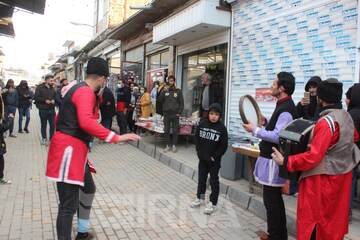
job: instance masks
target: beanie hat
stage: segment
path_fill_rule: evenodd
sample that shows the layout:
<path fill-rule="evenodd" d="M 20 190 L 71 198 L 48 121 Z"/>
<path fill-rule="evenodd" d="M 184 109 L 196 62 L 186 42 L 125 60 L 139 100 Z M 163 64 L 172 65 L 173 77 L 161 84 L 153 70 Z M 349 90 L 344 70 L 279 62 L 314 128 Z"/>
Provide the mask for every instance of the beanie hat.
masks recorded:
<path fill-rule="evenodd" d="M 210 105 L 209 108 L 209 112 L 215 112 L 220 114 L 221 116 L 222 114 L 222 108 L 220 104 L 218 103 L 214 103 Z"/>
<path fill-rule="evenodd" d="M 89 74 L 93 74 L 95 75 L 108 77 L 109 75 L 109 70 L 108 63 L 103 59 L 99 57 L 93 57 L 88 61 L 86 73 Z"/>
<path fill-rule="evenodd" d="M 318 98 L 326 102 L 327 103 L 340 103 L 342 98 L 343 91 L 342 86 L 343 88 L 343 84 L 336 79 L 334 78 L 330 78 L 326 80 L 321 82 L 318 86 L 317 90 L 317 94 Z"/>
<path fill-rule="evenodd" d="M 305 91 L 307 91 L 308 92 L 310 88 L 310 86 L 315 86 L 317 87 L 322 80 L 321 79 L 319 76 L 314 76 L 310 78 L 305 87 Z"/>

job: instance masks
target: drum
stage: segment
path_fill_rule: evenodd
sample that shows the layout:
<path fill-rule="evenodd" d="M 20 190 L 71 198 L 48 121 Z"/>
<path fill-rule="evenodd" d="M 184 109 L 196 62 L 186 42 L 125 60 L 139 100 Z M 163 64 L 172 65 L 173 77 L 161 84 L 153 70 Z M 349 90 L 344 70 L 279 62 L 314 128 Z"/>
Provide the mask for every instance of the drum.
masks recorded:
<path fill-rule="evenodd" d="M 245 95 L 240 98 L 239 103 L 239 108 L 240 116 L 244 124 L 252 123 L 258 126 L 262 125 L 261 124 L 261 112 L 259 107 L 255 99 L 250 95 Z"/>
<path fill-rule="evenodd" d="M 311 138 L 312 129 L 314 128 L 315 124 L 313 121 L 302 119 L 296 119 L 291 122 L 280 132 L 279 137 L 280 148 L 282 152 L 286 153 L 290 155 L 301 153 L 306 151 L 309 142 Z"/>
<path fill-rule="evenodd" d="M 312 131 L 315 125 L 315 122 L 309 120 L 301 119 L 296 119 L 291 122 L 280 132 L 279 137 L 279 142 L 280 150 L 284 155 L 287 159 L 287 156 L 305 152 L 308 148 L 308 145 L 312 138 Z M 300 172 L 289 173 L 284 165 L 279 168 L 279 176 L 283 178 L 290 179 L 296 181 L 300 176 Z"/>

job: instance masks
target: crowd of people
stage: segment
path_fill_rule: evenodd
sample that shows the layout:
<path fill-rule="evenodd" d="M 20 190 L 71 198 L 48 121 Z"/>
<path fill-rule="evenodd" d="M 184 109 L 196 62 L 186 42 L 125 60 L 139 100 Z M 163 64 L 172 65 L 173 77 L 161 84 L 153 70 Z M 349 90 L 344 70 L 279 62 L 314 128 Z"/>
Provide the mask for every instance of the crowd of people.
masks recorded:
<path fill-rule="evenodd" d="M 347 232 L 358 172 L 357 168 L 360 160 L 360 84 L 355 84 L 346 93 L 346 111 L 342 105 L 343 85 L 336 79 L 328 79 L 324 81 L 318 76 L 311 77 L 305 87 L 304 96 L 296 106 L 292 98 L 295 89 L 295 77 L 289 72 L 279 72 L 271 87 L 271 93 L 277 100 L 275 109 L 270 119 L 261 118 L 262 127 L 253 123 L 243 124 L 244 129 L 254 136 L 262 140 L 260 144 L 260 156 L 257 160 L 254 172 L 255 179 L 263 186 L 263 199 L 266 211 L 268 229 L 259 233 L 261 240 L 288 240 L 286 213 L 282 194 L 286 180 L 280 172 L 301 172 L 300 178 L 290 183 L 290 194 L 298 193 L 297 228 L 297 239 L 302 240 L 326 239 L 333 240 L 342 239 Z M 16 88 L 13 80 L 9 80 L 2 90 L 0 109 L 0 184 L 8 184 L 12 182 L 4 178 L 5 132 L 9 132 L 8 137 L 14 137 L 14 116 L 19 112 L 18 133 L 29 133 L 30 114 L 33 101 L 39 111 L 41 126 L 41 143 L 49 146 L 46 175 L 49 179 L 57 182 L 57 189 L 60 201 L 56 227 L 59 239 L 71 239 L 72 220 L 74 215 L 78 210 L 78 233 L 76 239 L 91 239 L 89 219 L 92 203 L 96 189 L 92 174 L 97 172 L 87 156 L 94 136 L 108 143 L 119 143 L 139 140 L 135 122 L 141 118 L 157 117 L 163 120 L 167 142 L 164 151 L 176 152 L 179 127 L 179 120 L 184 108 L 183 93 L 176 86 L 175 76 L 168 76 L 166 81 L 154 82 L 151 91 L 131 81 L 119 81 L 114 94 L 106 85 L 109 72 L 107 62 L 100 58 L 90 58 L 87 68 L 87 76 L 84 82 L 61 80 L 57 86 L 52 76 L 46 76 L 43 83 L 36 87 L 34 94 L 27 82 L 22 80 Z M 198 187 L 195 199 L 190 205 L 193 209 L 205 204 L 206 183 L 209 175 L 211 189 L 210 200 L 204 209 L 204 214 L 212 214 L 217 208 L 219 193 L 219 171 L 221 167 L 221 160 L 228 147 L 228 132 L 222 121 L 223 110 L 222 97 L 211 82 L 211 76 L 207 72 L 201 76 L 203 87 L 199 114 L 200 120 L 195 132 L 196 152 L 199 160 L 198 169 Z M 304 153 L 286 156 L 279 149 L 279 134 L 292 120 L 302 118 L 314 121 L 315 125 L 308 148 Z M 112 130 L 112 122 L 116 116 L 118 132 Z"/>

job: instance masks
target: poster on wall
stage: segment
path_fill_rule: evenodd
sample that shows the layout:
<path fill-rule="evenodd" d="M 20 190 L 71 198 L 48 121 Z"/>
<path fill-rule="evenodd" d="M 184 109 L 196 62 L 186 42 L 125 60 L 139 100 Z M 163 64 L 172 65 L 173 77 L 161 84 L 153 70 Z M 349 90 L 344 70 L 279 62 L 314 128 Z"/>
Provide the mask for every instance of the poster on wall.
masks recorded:
<path fill-rule="evenodd" d="M 157 81 L 165 81 L 166 77 L 167 77 L 168 69 L 166 68 L 162 68 L 158 69 L 152 70 L 147 71 L 146 83 L 147 91 L 150 93 L 153 87 L 153 83 Z"/>
<path fill-rule="evenodd" d="M 256 88 L 255 95 L 255 100 L 258 102 L 276 102 L 276 98 L 272 96 L 271 91 L 271 89 L 267 88 Z"/>

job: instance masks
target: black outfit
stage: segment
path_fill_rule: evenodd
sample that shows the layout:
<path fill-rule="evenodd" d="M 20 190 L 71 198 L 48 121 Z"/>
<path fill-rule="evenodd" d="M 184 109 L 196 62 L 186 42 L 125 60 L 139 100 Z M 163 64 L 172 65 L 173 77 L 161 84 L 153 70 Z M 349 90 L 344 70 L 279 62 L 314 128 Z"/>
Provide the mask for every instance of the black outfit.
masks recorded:
<path fill-rule="evenodd" d="M 115 99 L 113 94 L 109 88 L 107 87 L 106 86 L 102 95 L 102 101 L 100 105 L 101 119 L 101 124 L 106 128 L 110 130 L 111 130 L 113 116 L 115 115 Z"/>
<path fill-rule="evenodd" d="M 87 194 L 95 194 L 96 188 L 91 173 L 87 164 L 85 170 L 84 183 L 84 188 L 78 185 L 61 182 L 57 182 L 57 188 L 59 196 L 59 207 L 57 220 L 56 224 L 58 239 L 61 240 L 71 240 L 71 234 L 73 217 L 79 207 L 79 203 L 83 208 L 91 209 L 91 204 L 87 204 L 83 202 L 79 202 L 79 190 Z M 79 216 L 85 218 L 89 216 Z"/>
<path fill-rule="evenodd" d="M 24 130 L 28 132 L 28 128 L 30 121 L 30 109 L 32 104 L 33 94 L 33 93 L 28 86 L 24 87 L 26 88 L 19 86 L 17 88 L 19 99 L 18 109 L 19 111 L 19 132 L 22 132 L 22 125 L 23 117 L 26 117 L 26 121 L 25 125 Z"/>
<path fill-rule="evenodd" d="M 308 105 L 302 106 L 300 101 L 296 106 L 297 110 L 297 113 L 299 118 L 303 118 L 309 120 L 313 120 L 315 121 L 319 119 L 320 115 L 320 111 L 317 100 L 317 96 L 310 96 L 310 104 Z M 321 79 L 317 77 L 312 77 L 307 83 L 305 87 L 305 91 L 308 92 L 310 88 L 311 85 L 319 86 Z"/>
<path fill-rule="evenodd" d="M 7 119 L 9 120 L 3 120 L 0 124 L 0 178 L 1 180 L 4 176 L 4 169 L 5 165 L 4 160 L 4 155 L 6 152 L 6 145 L 3 134 L 10 128 L 11 124 L 12 121 L 13 123 L 13 119 L 11 118 Z"/>
<path fill-rule="evenodd" d="M 120 111 L 119 106 L 121 104 L 123 104 L 124 109 L 128 109 L 131 99 L 131 91 L 129 87 L 125 85 L 121 88 L 118 88 L 116 92 L 116 96 L 117 100 L 118 108 L 116 112 L 117 121 L 120 133 L 120 134 L 124 134 L 128 132 L 127 131 L 128 122 L 126 114 L 122 109 Z"/>
<path fill-rule="evenodd" d="M 160 97 L 162 93 L 164 90 L 164 85 L 160 87 L 159 88 L 159 89 L 157 93 L 156 100 L 156 113 L 160 115 L 163 115 L 162 104 L 160 101 L 161 98 Z"/>
<path fill-rule="evenodd" d="M 177 143 L 179 128 L 179 116 L 182 112 L 184 107 L 184 103 L 183 96 L 181 90 L 174 87 L 170 87 L 169 89 L 162 91 L 159 97 L 159 102 L 161 105 L 162 111 L 164 118 L 164 131 L 168 139 L 167 146 L 175 146 Z"/>
<path fill-rule="evenodd" d="M 224 102 L 223 93 L 223 89 L 221 85 L 222 84 L 212 83 L 209 86 L 209 105 L 210 107 L 213 103 L 217 103 L 220 104 Z M 205 87 L 204 85 L 203 88 L 201 92 L 200 105 L 200 117 L 204 117 L 207 116 L 208 111 L 204 110 L 202 106 L 203 95 Z"/>
<path fill-rule="evenodd" d="M 127 109 L 126 116 L 128 126 L 131 132 L 136 132 L 137 130 L 137 128 L 135 124 L 135 120 L 133 119 L 133 115 L 135 110 L 136 104 L 138 100 L 139 96 L 139 94 L 132 94 L 134 97 L 134 102 L 130 102 Z M 132 98 L 131 96 L 130 100 Z"/>
<path fill-rule="evenodd" d="M 36 89 L 35 94 L 35 98 L 34 96 L 36 106 L 39 110 L 39 114 L 41 122 L 41 134 L 43 139 L 47 139 L 46 128 L 47 130 L 47 123 L 50 123 L 49 124 L 50 130 L 49 128 L 50 139 L 51 139 L 54 133 L 55 127 L 54 123 L 55 117 L 55 104 L 48 104 L 47 105 L 46 100 L 54 100 L 55 102 L 55 97 L 56 93 L 54 88 L 46 86 L 46 84 L 42 84 Z"/>
<path fill-rule="evenodd" d="M 350 105 L 349 103 L 348 111 L 352 118 L 354 122 L 355 127 L 360 134 L 360 84 L 355 84 L 351 89 L 351 93 L 349 93 Z M 357 144 L 360 149 L 360 140 Z"/>
<path fill-rule="evenodd" d="M 228 145 L 228 135 L 227 130 L 223 123 L 219 121 L 215 123 L 211 123 L 208 119 L 203 119 L 198 126 L 195 134 L 196 144 L 196 149 L 199 160 L 198 171 L 198 181 L 197 198 L 205 200 L 206 184 L 208 175 L 210 174 L 210 184 L 212 192 L 211 191 L 210 200 L 213 205 L 217 205 L 219 193 L 219 172 L 221 165 L 221 158 L 225 153 L 227 149 Z"/>
<path fill-rule="evenodd" d="M 286 215 L 285 208 L 282 196 L 282 187 L 267 186 L 263 185 L 263 199 L 266 210 L 269 239 L 272 240 L 287 240 L 288 238 L 287 234 L 286 219 Z M 272 131 L 275 129 L 276 123 L 279 117 L 282 113 L 287 112 L 292 115 L 293 119 L 297 119 L 297 114 L 295 105 L 291 97 L 288 97 L 278 101 L 275 109 L 265 129 L 268 131 Z M 271 147 L 278 147 L 278 145 L 274 143 L 262 140 L 259 146 L 260 148 L 260 156 L 268 159 L 272 159 L 271 155 L 273 151 Z"/>

